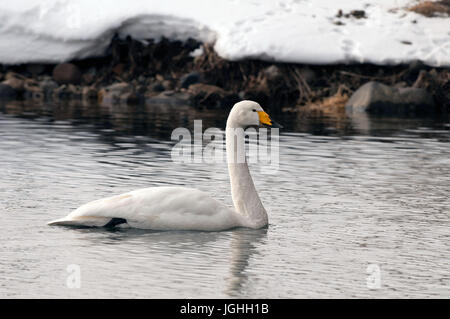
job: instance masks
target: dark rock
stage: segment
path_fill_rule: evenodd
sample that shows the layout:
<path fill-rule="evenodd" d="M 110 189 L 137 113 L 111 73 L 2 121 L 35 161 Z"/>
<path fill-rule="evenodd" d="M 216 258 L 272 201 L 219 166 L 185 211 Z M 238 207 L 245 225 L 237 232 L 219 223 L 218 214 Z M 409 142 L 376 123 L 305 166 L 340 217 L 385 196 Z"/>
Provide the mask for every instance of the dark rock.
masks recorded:
<path fill-rule="evenodd" d="M 93 84 L 96 79 L 97 74 L 97 70 L 96 67 L 90 67 L 87 71 L 83 73 L 82 78 L 83 83 L 89 85 Z"/>
<path fill-rule="evenodd" d="M 63 84 L 55 89 L 52 93 L 52 99 L 57 100 L 65 100 L 70 98 L 71 96 L 71 94 L 66 84 Z"/>
<path fill-rule="evenodd" d="M 45 65 L 41 64 L 27 64 L 26 69 L 32 76 L 37 76 L 43 73 L 44 73 L 45 69 L 46 69 Z"/>
<path fill-rule="evenodd" d="M 26 99 L 43 100 L 44 100 L 45 96 L 45 95 L 39 83 L 35 80 L 31 79 L 26 79 L 24 85 L 24 92 L 25 90 L 24 96 Z"/>
<path fill-rule="evenodd" d="M 242 99 L 255 101 L 262 105 L 266 105 L 269 103 L 270 99 L 270 93 L 266 86 L 261 85 L 254 87 L 252 87 L 244 91 L 243 93 L 238 96 Z"/>
<path fill-rule="evenodd" d="M 81 73 L 78 67 L 75 65 L 71 63 L 64 63 L 57 65 L 53 70 L 53 79 L 59 84 L 77 84 L 80 82 L 81 78 Z"/>
<path fill-rule="evenodd" d="M 346 111 L 350 113 L 367 112 L 372 114 L 401 115 L 405 115 L 417 113 L 430 113 L 434 111 L 435 105 L 433 97 L 424 89 L 410 87 L 404 88 L 399 88 L 393 87 L 377 82 L 368 82 L 355 91 L 346 104 Z"/>
<path fill-rule="evenodd" d="M 427 68 L 425 64 L 422 61 L 418 60 L 412 60 L 408 66 L 408 75 L 416 78 L 420 71 Z"/>
<path fill-rule="evenodd" d="M 4 83 L 0 83 L 0 99 L 12 99 L 16 98 L 17 94 L 16 90 L 15 90 L 10 86 L 9 85 Z"/>
<path fill-rule="evenodd" d="M 353 10 L 350 12 L 350 16 L 351 15 L 357 19 L 363 18 L 367 18 L 366 15 L 365 11 L 363 10 Z"/>
<path fill-rule="evenodd" d="M 181 77 L 179 82 L 179 86 L 186 89 L 189 88 L 190 85 L 199 83 L 203 81 L 203 76 L 198 72 L 193 72 L 186 74 Z"/>
<path fill-rule="evenodd" d="M 137 80 L 139 84 L 144 84 L 146 81 L 146 77 L 142 75 L 140 75 Z"/>
<path fill-rule="evenodd" d="M 26 99 L 30 99 L 39 101 L 43 101 L 45 100 L 45 96 L 43 92 L 39 91 L 26 91 L 24 94 L 24 98 Z"/>
<path fill-rule="evenodd" d="M 117 75 L 120 76 L 122 76 L 124 73 L 126 69 L 126 65 L 124 63 L 120 63 L 116 65 L 112 68 L 112 72 Z"/>
<path fill-rule="evenodd" d="M 147 88 L 152 92 L 163 92 L 165 89 L 163 85 L 159 82 L 157 82 L 152 84 Z"/>

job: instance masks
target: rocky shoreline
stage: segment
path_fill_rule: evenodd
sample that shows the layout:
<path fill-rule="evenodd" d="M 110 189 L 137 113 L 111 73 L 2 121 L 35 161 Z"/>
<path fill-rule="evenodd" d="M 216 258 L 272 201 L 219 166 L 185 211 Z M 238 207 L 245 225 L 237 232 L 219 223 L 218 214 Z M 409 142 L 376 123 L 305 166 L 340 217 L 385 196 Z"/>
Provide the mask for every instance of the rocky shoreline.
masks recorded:
<path fill-rule="evenodd" d="M 146 44 L 129 38 L 121 39 L 114 37 L 105 56 L 59 64 L 0 65 L 0 100 L 60 101 L 79 100 L 110 105 L 123 103 L 128 104 L 187 104 L 199 108 L 228 108 L 240 99 L 251 99 L 259 102 L 271 111 L 294 112 L 354 112 L 365 111 L 376 114 L 414 115 L 450 113 L 450 68 L 431 68 L 416 60 L 408 65 L 380 66 L 367 64 L 353 65 L 307 65 L 265 62 L 256 60 L 228 61 L 219 57 L 210 45 L 191 40 L 185 42 L 162 40 L 158 42 L 151 40 Z"/>

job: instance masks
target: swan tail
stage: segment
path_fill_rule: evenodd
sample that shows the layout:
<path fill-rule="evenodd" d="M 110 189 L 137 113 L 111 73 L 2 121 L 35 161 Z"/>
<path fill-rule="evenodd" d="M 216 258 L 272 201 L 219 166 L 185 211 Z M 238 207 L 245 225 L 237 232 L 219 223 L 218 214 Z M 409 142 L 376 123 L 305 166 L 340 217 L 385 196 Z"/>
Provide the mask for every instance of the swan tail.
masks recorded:
<path fill-rule="evenodd" d="M 126 223 L 126 220 L 119 218 L 100 217 L 92 216 L 84 216 L 76 217 L 72 218 L 67 216 L 63 218 L 51 221 L 46 224 L 53 226 L 58 226 L 93 227 L 113 227 L 117 225 L 122 223 Z"/>

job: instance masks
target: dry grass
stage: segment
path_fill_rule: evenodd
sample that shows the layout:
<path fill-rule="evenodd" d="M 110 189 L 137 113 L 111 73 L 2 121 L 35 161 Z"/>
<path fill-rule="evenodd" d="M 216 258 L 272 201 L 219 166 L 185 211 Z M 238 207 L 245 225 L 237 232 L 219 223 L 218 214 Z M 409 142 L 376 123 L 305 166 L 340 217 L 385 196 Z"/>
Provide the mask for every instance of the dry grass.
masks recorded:
<path fill-rule="evenodd" d="M 341 116 L 345 115 L 345 105 L 349 98 L 347 94 L 343 93 L 340 88 L 337 93 L 330 97 L 325 98 L 319 101 L 309 103 L 303 106 L 297 108 L 297 110 L 302 113 L 306 113 L 315 115 L 330 116 L 337 118 L 341 117 Z"/>
<path fill-rule="evenodd" d="M 429 1 L 425 1 L 418 4 L 410 8 L 409 9 L 409 10 L 425 16 L 428 17 L 434 17 L 439 16 L 444 14 L 449 15 L 450 15 L 450 0 L 443 0 L 435 2 Z"/>

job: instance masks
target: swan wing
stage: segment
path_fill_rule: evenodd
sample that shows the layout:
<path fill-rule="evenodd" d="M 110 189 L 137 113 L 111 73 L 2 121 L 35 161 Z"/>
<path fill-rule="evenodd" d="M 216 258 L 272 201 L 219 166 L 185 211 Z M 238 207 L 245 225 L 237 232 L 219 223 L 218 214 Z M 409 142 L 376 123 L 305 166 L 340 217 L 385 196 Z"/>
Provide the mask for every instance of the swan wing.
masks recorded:
<path fill-rule="evenodd" d="M 161 230 L 203 230 L 214 231 L 232 228 L 240 225 L 239 217 L 232 209 L 212 198 L 207 193 L 192 188 L 176 187 L 156 187 L 142 189 L 90 202 L 76 209 L 64 218 L 50 222 L 50 225 L 85 226 L 95 226 L 99 227 L 114 224 L 125 223 L 134 228 Z"/>

